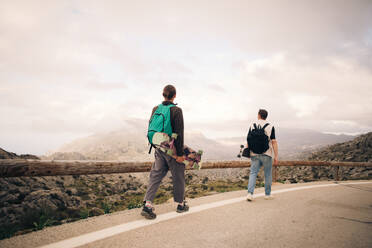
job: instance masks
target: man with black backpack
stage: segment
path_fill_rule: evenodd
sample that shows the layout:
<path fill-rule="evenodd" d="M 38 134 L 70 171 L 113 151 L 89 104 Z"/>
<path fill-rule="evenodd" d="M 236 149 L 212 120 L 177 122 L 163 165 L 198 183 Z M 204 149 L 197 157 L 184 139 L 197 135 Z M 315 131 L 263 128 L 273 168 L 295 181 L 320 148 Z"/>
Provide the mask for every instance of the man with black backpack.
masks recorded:
<path fill-rule="evenodd" d="M 185 198 L 185 164 L 182 163 L 184 159 L 184 153 L 183 149 L 184 143 L 184 126 L 182 109 L 178 107 L 173 103 L 176 96 L 176 91 L 175 87 L 171 85 L 167 85 L 163 90 L 164 101 L 153 109 L 149 123 L 148 138 L 152 148 L 154 146 L 153 137 L 160 133 L 168 139 L 174 139 L 174 144 L 176 148 L 176 158 L 168 155 L 155 146 L 155 161 L 151 169 L 148 188 L 144 200 L 143 208 L 141 215 L 148 219 L 155 219 L 156 215 L 154 212 L 153 203 L 156 193 L 162 180 L 166 175 L 169 169 L 171 171 L 173 184 L 174 201 L 178 203 L 176 212 L 180 213 L 188 211 L 189 207 L 184 200 Z"/>
<path fill-rule="evenodd" d="M 274 164 L 277 164 L 278 158 L 278 147 L 275 135 L 275 130 L 274 126 L 267 122 L 266 119 L 268 115 L 267 111 L 261 108 L 258 113 L 258 121 L 254 123 L 250 126 L 247 138 L 247 145 L 250 151 L 251 162 L 251 166 L 248 186 L 248 190 L 247 201 L 253 201 L 253 195 L 255 187 L 257 175 L 259 171 L 262 166 L 264 167 L 265 183 L 265 200 L 274 199 L 271 195 L 272 173 L 272 163 L 273 165 L 272 157 L 274 152 Z"/>

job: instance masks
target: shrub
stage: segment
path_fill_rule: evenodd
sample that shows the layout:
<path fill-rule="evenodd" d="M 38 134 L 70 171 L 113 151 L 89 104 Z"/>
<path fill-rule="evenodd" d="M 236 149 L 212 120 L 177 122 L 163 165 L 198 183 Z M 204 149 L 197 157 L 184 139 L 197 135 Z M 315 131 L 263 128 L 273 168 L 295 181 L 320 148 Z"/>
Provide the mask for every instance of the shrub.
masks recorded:
<path fill-rule="evenodd" d="M 80 212 L 80 217 L 81 219 L 85 219 L 89 217 L 89 210 L 87 209 L 82 209 Z"/>

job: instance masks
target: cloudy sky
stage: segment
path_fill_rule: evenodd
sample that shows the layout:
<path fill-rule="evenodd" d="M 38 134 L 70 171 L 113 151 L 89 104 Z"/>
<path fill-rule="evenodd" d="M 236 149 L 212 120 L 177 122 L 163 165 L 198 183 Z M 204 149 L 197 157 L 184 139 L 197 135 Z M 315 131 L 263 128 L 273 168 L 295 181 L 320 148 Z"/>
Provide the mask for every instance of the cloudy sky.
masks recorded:
<path fill-rule="evenodd" d="M 42 154 L 76 138 L 95 133 L 130 127 L 129 123 L 144 123 L 149 117 L 152 107 L 161 101 L 162 88 L 169 83 L 174 84 L 178 92 L 176 100 L 183 109 L 186 129 L 200 131 L 211 138 L 245 135 L 249 122 L 255 118 L 258 108 L 266 108 L 269 112 L 269 120 L 279 128 L 299 128 L 338 133 L 358 133 L 372 131 L 372 1 L 331 1 L 237 1 L 233 0 L 217 1 L 92 1 L 33 1 L 2 0 L 0 7 L 0 147 L 19 153 Z"/>

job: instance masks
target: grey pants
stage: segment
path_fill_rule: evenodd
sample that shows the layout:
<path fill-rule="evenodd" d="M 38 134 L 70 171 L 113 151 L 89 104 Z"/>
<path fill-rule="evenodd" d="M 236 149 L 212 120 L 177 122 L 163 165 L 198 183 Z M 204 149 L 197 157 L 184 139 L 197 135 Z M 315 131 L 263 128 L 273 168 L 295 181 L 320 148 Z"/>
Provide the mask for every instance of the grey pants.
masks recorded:
<path fill-rule="evenodd" d="M 177 162 L 175 159 L 156 149 L 155 152 L 155 162 L 151 169 L 149 183 L 147 191 L 144 200 L 153 202 L 157 191 L 163 178 L 164 178 L 170 169 L 172 175 L 173 187 L 174 201 L 180 203 L 184 202 L 185 192 L 185 165 Z"/>

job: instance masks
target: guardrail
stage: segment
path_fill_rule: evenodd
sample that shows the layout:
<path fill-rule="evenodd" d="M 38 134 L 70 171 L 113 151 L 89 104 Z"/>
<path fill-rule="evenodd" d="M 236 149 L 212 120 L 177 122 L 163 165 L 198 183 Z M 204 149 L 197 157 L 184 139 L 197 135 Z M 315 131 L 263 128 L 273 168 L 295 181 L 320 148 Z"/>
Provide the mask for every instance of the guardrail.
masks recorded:
<path fill-rule="evenodd" d="M 51 176 L 74 175 L 105 174 L 125 173 L 146 172 L 150 171 L 152 162 L 126 162 L 88 161 L 54 161 L 32 160 L 7 159 L 5 160 L 0 160 L 0 177 L 18 177 Z M 327 166 L 336 167 L 336 175 L 334 179 L 339 180 L 339 167 L 372 167 L 372 162 L 331 162 L 309 161 L 279 161 L 277 165 L 273 166 L 273 180 L 277 182 L 278 174 L 278 167 L 283 166 Z M 202 169 L 242 168 L 250 167 L 250 161 L 232 161 L 204 162 L 202 165 Z"/>

